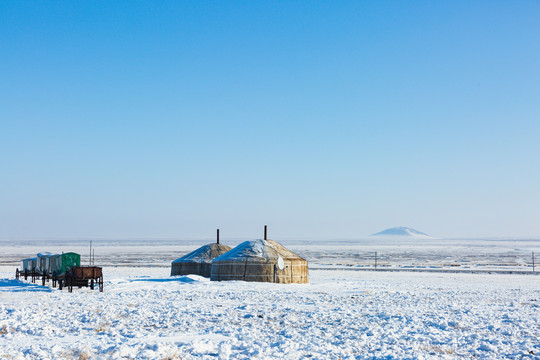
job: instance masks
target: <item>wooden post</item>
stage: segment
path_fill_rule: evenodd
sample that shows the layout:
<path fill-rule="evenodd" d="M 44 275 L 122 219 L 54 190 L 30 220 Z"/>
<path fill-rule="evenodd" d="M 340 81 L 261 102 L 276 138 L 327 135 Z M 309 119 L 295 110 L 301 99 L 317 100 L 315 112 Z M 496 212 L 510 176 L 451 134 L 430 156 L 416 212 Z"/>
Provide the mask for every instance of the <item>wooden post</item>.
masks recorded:
<path fill-rule="evenodd" d="M 217 229 L 217 244 L 221 243 L 220 242 L 219 233 L 219 229 Z"/>
<path fill-rule="evenodd" d="M 264 228 L 264 240 L 267 240 L 267 225 L 265 225 Z"/>

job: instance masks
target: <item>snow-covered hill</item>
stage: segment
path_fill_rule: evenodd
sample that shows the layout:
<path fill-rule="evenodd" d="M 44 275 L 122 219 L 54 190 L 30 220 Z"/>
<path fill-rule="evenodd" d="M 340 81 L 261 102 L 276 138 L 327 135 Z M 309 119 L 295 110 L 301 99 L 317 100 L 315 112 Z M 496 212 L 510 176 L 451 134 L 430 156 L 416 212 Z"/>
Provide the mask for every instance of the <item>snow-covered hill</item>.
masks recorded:
<path fill-rule="evenodd" d="M 414 229 L 406 227 L 393 227 L 395 228 L 390 228 L 377 233 L 370 235 L 373 236 L 401 236 L 421 238 L 432 238 L 432 237 L 424 233 Z"/>

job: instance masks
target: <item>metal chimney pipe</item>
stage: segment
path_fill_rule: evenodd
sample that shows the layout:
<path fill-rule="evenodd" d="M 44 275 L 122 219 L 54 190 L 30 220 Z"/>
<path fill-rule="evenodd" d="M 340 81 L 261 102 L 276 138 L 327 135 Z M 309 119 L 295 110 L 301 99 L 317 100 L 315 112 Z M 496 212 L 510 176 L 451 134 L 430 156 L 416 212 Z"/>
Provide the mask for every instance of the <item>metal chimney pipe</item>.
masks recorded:
<path fill-rule="evenodd" d="M 264 228 L 264 240 L 267 240 L 267 225 L 265 225 Z"/>
<path fill-rule="evenodd" d="M 219 244 L 220 243 L 219 230 L 218 228 L 217 230 L 217 244 Z"/>

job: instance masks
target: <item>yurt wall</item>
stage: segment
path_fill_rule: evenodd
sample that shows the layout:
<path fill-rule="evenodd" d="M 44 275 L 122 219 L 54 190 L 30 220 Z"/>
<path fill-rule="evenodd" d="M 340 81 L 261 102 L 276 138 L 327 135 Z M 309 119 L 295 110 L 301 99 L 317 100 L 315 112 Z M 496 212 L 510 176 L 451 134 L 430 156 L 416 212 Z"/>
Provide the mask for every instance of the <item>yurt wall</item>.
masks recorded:
<path fill-rule="evenodd" d="M 242 243 L 228 253 L 216 258 L 212 261 L 211 280 L 216 281 L 240 280 L 247 281 L 283 283 L 309 283 L 308 264 L 306 260 L 300 257 L 273 240 L 254 240 Z"/>
<path fill-rule="evenodd" d="M 201 262 L 179 262 L 177 263 L 173 263 L 171 267 L 171 276 L 182 275 L 187 275 L 192 274 L 199 275 L 205 277 L 210 277 L 211 269 L 211 263 Z"/>

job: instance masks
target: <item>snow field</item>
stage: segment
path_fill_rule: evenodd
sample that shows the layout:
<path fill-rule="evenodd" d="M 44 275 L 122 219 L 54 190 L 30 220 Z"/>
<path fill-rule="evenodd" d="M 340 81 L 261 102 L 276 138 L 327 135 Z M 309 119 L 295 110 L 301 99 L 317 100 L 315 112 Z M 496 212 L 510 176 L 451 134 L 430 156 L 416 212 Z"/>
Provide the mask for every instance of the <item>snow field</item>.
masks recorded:
<path fill-rule="evenodd" d="M 495 358 L 540 359 L 540 294 L 537 275 L 498 275 L 324 271 L 312 271 L 309 285 L 232 282 L 212 282 L 198 276 L 168 277 L 168 268 L 105 268 L 105 292 L 101 293 L 83 288 L 70 293 L 14 280 L 9 267 L 3 267 L 0 276 L 0 358 L 23 359 L 254 359 L 414 359 Z"/>
<path fill-rule="evenodd" d="M 375 253 L 377 251 L 377 265 L 392 268 L 444 268 L 454 270 L 470 269 L 493 270 L 532 271 L 532 252 L 536 253 L 538 266 L 540 254 L 540 239 L 478 239 L 474 240 L 460 239 L 437 239 L 381 238 L 376 237 L 368 239 L 311 241 L 293 240 L 280 241 L 283 245 L 309 262 L 310 267 L 347 266 L 374 267 Z M 150 266 L 170 267 L 171 262 L 201 246 L 214 241 L 208 239 L 198 241 L 132 240 L 98 240 L 93 242 L 96 263 L 105 266 Z M 19 260 L 30 257 L 35 257 L 37 252 L 46 251 L 57 253 L 72 251 L 81 254 L 82 265 L 88 264 L 89 242 L 82 240 L 44 240 L 22 241 L 16 244 L 11 240 L 0 240 L 0 266 L 22 267 Z M 231 241 L 223 240 L 222 243 L 233 247 L 239 244 L 239 240 Z"/>

